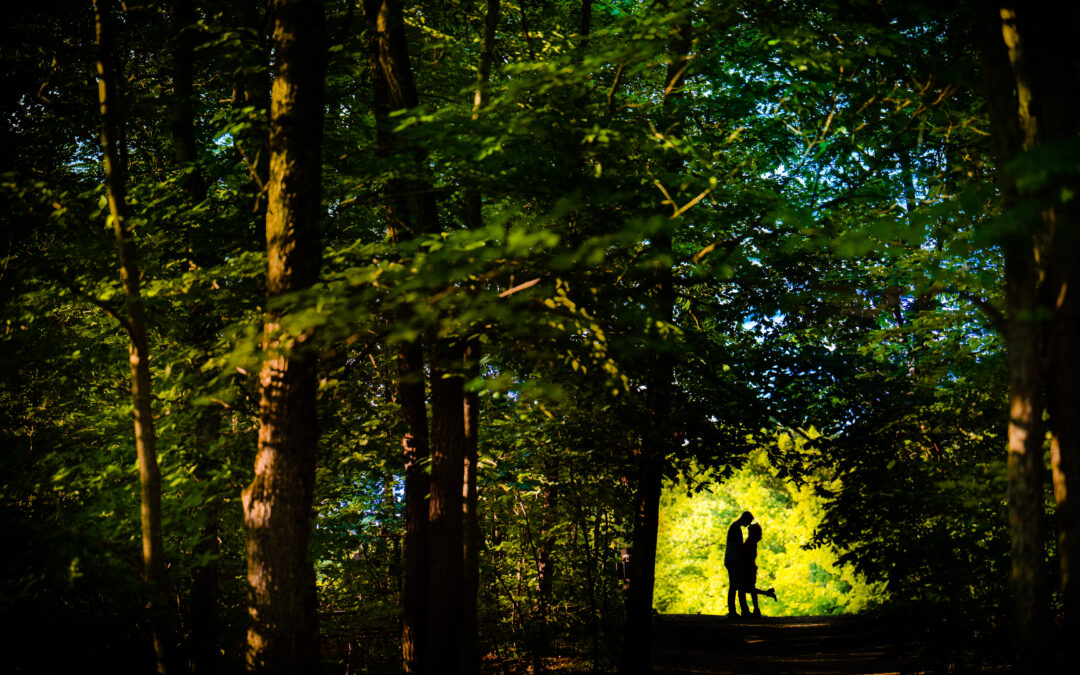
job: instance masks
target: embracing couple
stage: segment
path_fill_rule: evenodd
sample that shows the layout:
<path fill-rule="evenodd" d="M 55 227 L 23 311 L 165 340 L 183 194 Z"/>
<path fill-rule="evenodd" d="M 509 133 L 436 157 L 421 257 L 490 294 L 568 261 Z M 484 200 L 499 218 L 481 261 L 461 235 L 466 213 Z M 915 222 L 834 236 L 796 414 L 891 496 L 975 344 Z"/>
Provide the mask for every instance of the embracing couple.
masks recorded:
<path fill-rule="evenodd" d="M 729 587 L 727 599 L 729 617 L 737 617 L 735 598 L 738 593 L 743 618 L 751 615 L 745 595 L 751 593 L 753 608 L 752 616 L 761 617 L 758 605 L 758 594 L 777 600 L 774 589 L 762 590 L 756 588 L 757 574 L 756 558 L 757 554 L 757 544 L 762 538 L 762 530 L 760 524 L 753 523 L 754 517 L 747 510 L 728 528 L 724 562 L 729 578 Z M 747 528 L 747 537 L 744 543 L 742 531 L 743 526 Z"/>

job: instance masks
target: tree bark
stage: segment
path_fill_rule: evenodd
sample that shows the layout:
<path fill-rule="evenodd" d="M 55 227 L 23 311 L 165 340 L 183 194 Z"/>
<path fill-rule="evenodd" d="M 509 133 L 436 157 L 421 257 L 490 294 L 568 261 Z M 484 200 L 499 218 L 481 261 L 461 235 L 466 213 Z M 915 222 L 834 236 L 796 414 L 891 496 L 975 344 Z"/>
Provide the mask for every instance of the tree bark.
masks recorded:
<path fill-rule="evenodd" d="M 430 536 L 428 653 L 425 673 L 461 673 L 462 659 L 462 620 L 464 613 L 463 580 L 463 552 L 464 548 L 462 484 L 465 451 L 464 380 L 461 369 L 465 345 L 439 340 L 433 350 L 431 381 L 432 432 L 431 441 L 431 475 L 429 509 L 429 528 Z"/>
<path fill-rule="evenodd" d="M 394 140 L 389 121 L 389 113 L 394 110 L 414 108 L 419 104 L 418 94 L 409 58 L 401 5 L 397 0 L 365 0 L 365 14 L 370 33 L 369 54 L 375 97 L 375 110 L 379 152 L 387 156 L 406 155 L 412 160 L 410 169 L 421 175 L 426 169 L 426 152 L 421 148 L 403 148 Z M 425 177 L 408 177 L 388 180 L 387 191 L 390 198 L 387 203 L 389 219 L 388 233 L 391 241 L 402 241 L 420 234 L 438 231 L 438 214 L 430 182 Z"/>
<path fill-rule="evenodd" d="M 430 479 L 423 466 L 429 456 L 429 443 L 424 374 L 423 354 L 419 343 L 410 343 L 399 347 L 398 358 L 399 370 L 398 395 L 406 431 L 402 439 L 405 458 L 405 577 L 403 587 L 403 626 L 402 645 L 404 670 L 410 673 L 422 673 L 427 641 L 429 574 L 428 569 L 429 552 L 428 513 L 427 496 L 430 490 Z"/>
<path fill-rule="evenodd" d="M 428 642 L 430 579 L 429 476 L 424 467 L 430 452 L 425 386 L 424 352 L 419 341 L 398 346 L 398 397 L 405 429 L 402 441 L 405 457 L 405 500 L 406 504 L 405 569 L 402 623 L 402 647 L 403 669 L 409 673 L 423 673 L 428 657 Z M 418 95 L 410 66 L 400 3 L 393 0 L 364 0 L 365 16 L 369 32 L 369 64 L 373 83 L 378 153 L 389 158 L 400 150 L 391 131 L 389 116 L 391 110 L 416 107 Z M 400 243 L 418 234 L 437 230 L 437 211 L 429 185 L 422 181 L 396 178 L 387 182 L 387 234 L 391 242 Z M 418 158 L 422 164 L 423 153 L 414 153 Z"/>
<path fill-rule="evenodd" d="M 129 358 L 137 459 L 140 478 L 140 510 L 143 575 L 152 595 L 150 620 L 158 673 L 165 673 L 174 668 L 175 647 L 174 622 L 168 598 L 161 523 L 161 485 L 156 453 L 156 437 L 152 411 L 152 392 L 146 322 L 140 287 L 140 280 L 134 236 L 127 222 L 126 186 L 118 145 L 120 122 L 113 56 L 112 3 L 107 0 L 95 0 L 98 89 L 101 123 L 100 137 L 103 150 L 108 210 L 117 244 L 121 278 L 125 296 L 125 324 L 129 337 Z"/>
<path fill-rule="evenodd" d="M 274 304 L 277 297 L 310 287 L 318 280 L 321 258 L 319 235 L 322 125 L 325 58 L 323 5 L 316 0 L 275 0 L 273 42 L 277 62 L 271 104 L 269 201 L 266 223 L 268 309 L 264 331 L 265 358 L 260 375 L 260 426 L 254 480 L 243 492 L 250 622 L 247 637 L 247 667 L 250 672 L 269 673 L 316 672 L 319 658 L 314 571 L 308 553 L 315 476 L 316 424 L 316 356 L 311 347 L 311 330 L 297 335 L 282 334 L 281 324 L 285 311 Z"/>
<path fill-rule="evenodd" d="M 1010 389 L 1008 469 L 1010 535 L 1012 542 L 1012 566 L 1011 579 L 1021 670 L 1038 673 L 1047 667 L 1050 622 L 1044 554 L 1045 530 L 1043 507 L 1044 428 L 1042 418 L 1046 402 L 1044 311 L 1050 310 L 1040 298 L 1046 291 L 1039 286 L 1054 275 L 1054 270 L 1039 269 L 1049 261 L 1045 255 L 1048 230 L 1046 222 L 1027 222 L 1001 238 L 1005 259 L 1008 318 L 1006 334 Z M 1042 143 L 1040 124 L 1046 122 L 1034 107 L 1038 86 L 1032 78 L 1033 66 L 1028 49 L 1037 52 L 1046 47 L 1025 33 L 1014 11 L 987 0 L 979 5 L 978 30 L 986 97 L 992 125 L 1002 209 L 1009 212 L 1021 201 L 1015 176 L 1007 166 L 1017 155 Z M 1069 565 L 1067 545 L 1059 548 L 1063 565 Z M 1061 520 L 1067 522 L 1071 504 L 1065 502 Z M 1051 407 L 1052 425 L 1057 417 L 1052 409 L 1060 404 L 1055 400 Z M 1063 585 L 1069 575 L 1063 570 Z"/>

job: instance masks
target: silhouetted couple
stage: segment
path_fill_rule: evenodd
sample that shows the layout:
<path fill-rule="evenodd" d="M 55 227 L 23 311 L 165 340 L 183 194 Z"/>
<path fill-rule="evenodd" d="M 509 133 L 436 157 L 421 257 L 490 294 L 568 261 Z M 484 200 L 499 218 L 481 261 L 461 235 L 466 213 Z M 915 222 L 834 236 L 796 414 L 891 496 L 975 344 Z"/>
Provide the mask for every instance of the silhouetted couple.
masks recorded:
<path fill-rule="evenodd" d="M 754 517 L 747 510 L 728 528 L 724 561 L 729 577 L 729 587 L 727 599 L 729 617 L 737 617 L 735 599 L 737 594 L 743 617 L 752 616 L 746 600 L 746 593 L 752 594 L 753 614 L 756 618 L 761 616 L 758 604 L 758 594 L 777 600 L 774 589 L 762 590 L 756 588 L 757 574 L 756 558 L 757 554 L 757 544 L 762 538 L 762 530 L 760 524 L 753 523 Z M 747 527 L 747 539 L 743 541 L 742 527 Z"/>

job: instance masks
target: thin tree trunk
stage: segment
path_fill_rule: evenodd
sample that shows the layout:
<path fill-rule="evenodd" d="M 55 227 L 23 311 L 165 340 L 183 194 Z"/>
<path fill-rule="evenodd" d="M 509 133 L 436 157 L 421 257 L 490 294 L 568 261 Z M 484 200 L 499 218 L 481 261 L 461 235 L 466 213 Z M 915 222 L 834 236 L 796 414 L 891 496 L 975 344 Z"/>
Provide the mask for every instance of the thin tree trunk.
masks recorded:
<path fill-rule="evenodd" d="M 140 479 L 140 513 L 142 544 L 143 578 L 149 586 L 152 595 L 150 620 L 158 673 L 165 673 L 174 667 L 175 639 L 168 595 L 162 538 L 160 473 L 156 457 L 156 438 L 151 404 L 152 394 L 146 322 L 140 287 L 140 280 L 134 236 L 127 223 L 126 187 L 118 145 L 120 123 L 115 74 L 113 64 L 112 3 L 107 0 L 95 0 L 98 88 L 101 122 L 100 136 L 103 149 L 108 209 L 117 243 L 121 277 L 125 295 L 125 324 L 129 337 L 129 359 L 137 457 Z"/>
<path fill-rule="evenodd" d="M 579 21 L 578 34 L 582 41 L 579 45 L 583 50 L 587 39 L 591 31 L 592 21 L 592 0 L 582 0 L 579 16 Z"/>
<path fill-rule="evenodd" d="M 415 341 L 398 346 L 398 397 L 405 429 L 402 441 L 405 457 L 405 499 L 406 505 L 405 574 L 402 604 L 402 659 L 405 673 L 423 673 L 427 661 L 430 590 L 429 476 L 424 466 L 430 452 L 425 386 L 424 352 L 420 342 Z M 409 60 L 400 3 L 390 0 L 364 0 L 365 16 L 369 32 L 369 65 L 373 81 L 378 153 L 384 157 L 393 157 L 398 150 L 389 121 L 390 110 L 415 107 L 419 102 Z M 388 238 L 394 243 L 401 243 L 420 233 L 437 229 L 437 214 L 429 185 L 415 180 L 393 179 L 387 182 L 386 210 Z"/>
<path fill-rule="evenodd" d="M 910 152 L 907 147 L 897 152 L 901 169 L 901 178 L 905 201 L 905 211 L 910 225 L 913 212 L 917 205 L 917 198 L 915 188 Z"/>
<path fill-rule="evenodd" d="M 463 568 L 462 672 L 467 673 L 477 672 L 480 667 L 478 605 L 479 579 L 479 553 L 481 545 L 481 536 L 478 509 L 477 479 L 479 440 L 479 393 L 475 390 L 467 390 L 464 395 L 463 408 L 465 445 L 464 472 L 462 490 L 463 522 Z M 468 340 L 464 357 L 466 377 L 471 380 L 480 375 L 479 360 L 482 352 L 479 339 L 473 337 Z"/>
<path fill-rule="evenodd" d="M 282 310 L 271 308 L 267 312 L 264 334 L 265 359 L 260 375 L 260 427 L 254 480 L 242 494 L 245 518 L 250 623 L 247 638 L 247 668 L 253 673 L 309 673 L 318 670 L 318 638 L 314 572 L 308 553 L 315 476 L 316 424 L 316 354 L 312 351 L 310 330 L 299 335 L 281 334 Z M 318 280 L 321 258 L 319 235 L 322 125 L 325 53 L 323 8 L 317 0 L 275 0 L 273 41 L 277 64 L 272 96 L 270 140 L 271 168 L 266 233 L 268 262 L 267 291 L 271 304 L 277 296 L 308 288 Z"/>
<path fill-rule="evenodd" d="M 601 530 L 602 514 L 601 507 L 597 507 L 593 527 L 592 543 L 588 557 L 588 569 L 589 603 L 590 611 L 589 620 L 591 644 L 591 672 L 598 672 L 600 656 L 600 604 L 604 598 L 597 598 L 597 589 L 598 585 L 604 588 L 611 584 L 597 584 L 596 577 L 599 573 L 600 578 L 604 579 L 604 566 L 602 562 L 601 545 Z"/>
<path fill-rule="evenodd" d="M 478 64 L 478 71 L 473 104 L 473 117 L 475 120 L 486 100 L 486 91 L 490 78 L 490 74 L 494 58 L 496 32 L 501 16 L 500 0 L 487 0 L 484 24 L 484 32 L 480 57 Z"/>
<path fill-rule="evenodd" d="M 463 501 L 463 565 L 462 672 L 468 673 L 478 671 L 480 664 L 478 604 L 479 580 L 479 551 L 481 544 L 477 491 L 479 403 L 478 391 L 467 391 L 464 400 L 465 445 L 462 493 Z M 488 0 L 485 15 L 483 39 L 473 103 L 473 120 L 477 119 L 484 104 L 494 56 L 496 31 L 500 18 L 500 0 Z M 465 221 L 470 230 L 483 227 L 482 198 L 477 190 L 468 190 L 465 199 Z M 474 335 L 467 341 L 464 360 L 466 377 L 471 380 L 479 376 L 482 346 L 478 336 Z"/>
<path fill-rule="evenodd" d="M 193 98 L 194 62 L 194 36 L 192 32 L 195 16 L 193 0 L 172 0 L 170 6 L 172 39 L 173 81 L 173 102 L 171 108 L 171 124 L 175 159 L 183 173 L 180 182 L 188 196 L 195 201 L 201 201 L 205 196 L 207 187 L 197 163 L 197 147 L 195 135 Z"/>

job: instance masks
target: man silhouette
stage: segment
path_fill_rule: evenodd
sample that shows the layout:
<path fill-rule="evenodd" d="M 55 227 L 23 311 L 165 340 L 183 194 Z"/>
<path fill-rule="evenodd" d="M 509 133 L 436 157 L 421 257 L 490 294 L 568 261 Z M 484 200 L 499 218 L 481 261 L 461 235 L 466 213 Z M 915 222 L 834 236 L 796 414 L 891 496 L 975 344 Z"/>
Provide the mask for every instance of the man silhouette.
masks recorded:
<path fill-rule="evenodd" d="M 747 510 L 729 527 L 726 540 L 724 563 L 728 573 L 729 587 L 727 599 L 729 617 L 738 617 L 734 601 L 737 592 L 743 616 L 748 616 L 750 612 L 747 603 L 745 593 L 741 583 L 742 571 L 741 558 L 743 550 L 743 540 L 742 527 L 748 527 L 753 521 L 753 515 Z"/>

